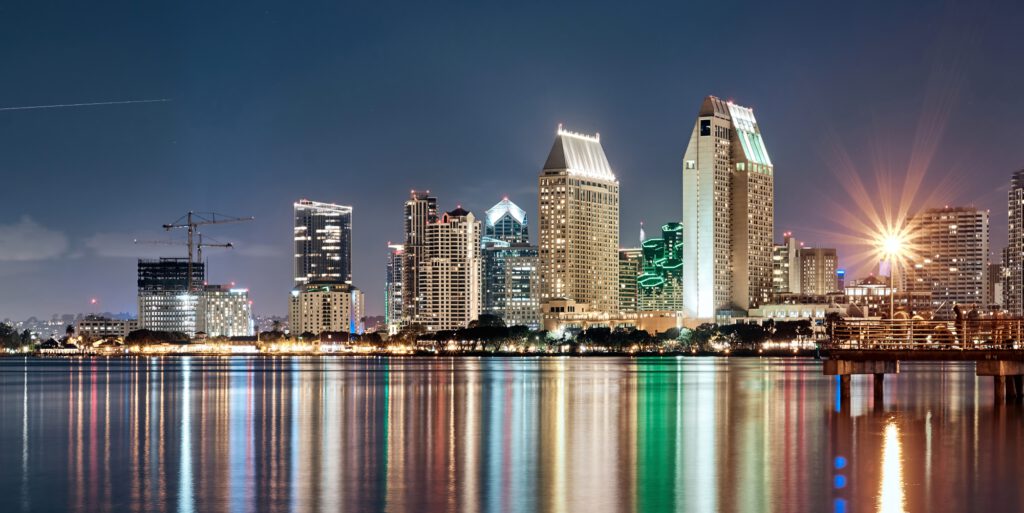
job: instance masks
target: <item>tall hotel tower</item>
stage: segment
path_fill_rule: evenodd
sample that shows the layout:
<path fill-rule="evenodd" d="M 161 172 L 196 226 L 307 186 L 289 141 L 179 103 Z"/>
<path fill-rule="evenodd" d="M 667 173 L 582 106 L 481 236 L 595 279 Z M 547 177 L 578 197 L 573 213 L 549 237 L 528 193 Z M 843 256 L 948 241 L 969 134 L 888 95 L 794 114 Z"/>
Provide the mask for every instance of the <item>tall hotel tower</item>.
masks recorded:
<path fill-rule="evenodd" d="M 409 199 L 405 201 L 403 209 L 404 223 L 404 265 L 401 272 L 403 283 L 401 288 L 402 296 L 401 303 L 403 311 L 401 317 L 405 323 L 416 321 L 422 299 L 419 294 L 420 288 L 420 274 L 424 256 L 427 226 L 438 221 L 437 198 L 429 195 L 429 191 L 419 191 L 412 190 Z"/>
<path fill-rule="evenodd" d="M 683 185 L 683 303 L 685 316 L 697 319 L 712 319 L 718 310 L 748 310 L 766 301 L 772 286 L 773 214 L 773 167 L 752 110 L 709 95 L 702 104 L 684 157 L 682 177 Z"/>
<path fill-rule="evenodd" d="M 1013 174 L 1008 195 L 1008 243 L 1003 252 L 1003 301 L 1004 309 L 1012 316 L 1024 316 L 1024 168 Z"/>
<path fill-rule="evenodd" d="M 352 283 L 351 264 L 352 220 L 352 207 L 328 203 L 323 203 L 303 199 L 294 203 L 294 285 L 298 287 L 310 282 Z"/>
<path fill-rule="evenodd" d="M 573 300 L 593 312 L 618 312 L 619 184 L 608 162 L 598 135 L 590 136 L 564 130 L 559 126 L 554 144 L 539 177 L 539 262 L 541 282 L 541 303 L 560 298 Z"/>

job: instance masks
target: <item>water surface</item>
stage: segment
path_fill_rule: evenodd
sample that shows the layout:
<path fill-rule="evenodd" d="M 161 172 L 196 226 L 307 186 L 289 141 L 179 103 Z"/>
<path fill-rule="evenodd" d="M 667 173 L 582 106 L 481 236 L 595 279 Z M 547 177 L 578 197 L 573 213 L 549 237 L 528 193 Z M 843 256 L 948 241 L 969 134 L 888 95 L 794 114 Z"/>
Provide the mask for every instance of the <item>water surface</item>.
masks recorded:
<path fill-rule="evenodd" d="M 820 363 L 809 359 L 622 358 L 195 358 L 90 360 L 0 359 L 0 511 L 218 512 L 453 511 L 567 512 L 640 511 L 815 511 L 1024 511 L 1024 432 L 1020 405 L 995 406 L 990 379 L 975 378 L 972 364 L 908 364 L 886 382 L 885 404 L 875 404 L 869 378 L 855 377 L 850 404 L 839 403 L 835 379 L 822 376 Z"/>

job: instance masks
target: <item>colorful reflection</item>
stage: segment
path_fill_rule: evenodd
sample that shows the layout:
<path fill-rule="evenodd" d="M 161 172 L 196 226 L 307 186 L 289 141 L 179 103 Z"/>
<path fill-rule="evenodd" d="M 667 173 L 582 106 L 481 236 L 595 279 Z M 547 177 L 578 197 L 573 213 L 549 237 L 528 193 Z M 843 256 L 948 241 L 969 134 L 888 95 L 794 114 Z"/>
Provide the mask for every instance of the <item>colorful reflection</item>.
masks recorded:
<path fill-rule="evenodd" d="M 968 366 L 909 366 L 887 383 L 886 406 L 869 408 L 870 385 L 855 379 L 851 408 L 834 409 L 834 381 L 821 375 L 820 363 L 801 359 L 625 358 L 338 358 L 312 357 L 207 357 L 92 360 L 0 360 L 0 494 L 3 511 L 311 512 L 330 511 L 656 512 L 669 511 L 904 511 L 1021 510 L 1024 492 L 1014 484 L 1024 448 L 1019 406 L 992 406 L 990 392 Z"/>

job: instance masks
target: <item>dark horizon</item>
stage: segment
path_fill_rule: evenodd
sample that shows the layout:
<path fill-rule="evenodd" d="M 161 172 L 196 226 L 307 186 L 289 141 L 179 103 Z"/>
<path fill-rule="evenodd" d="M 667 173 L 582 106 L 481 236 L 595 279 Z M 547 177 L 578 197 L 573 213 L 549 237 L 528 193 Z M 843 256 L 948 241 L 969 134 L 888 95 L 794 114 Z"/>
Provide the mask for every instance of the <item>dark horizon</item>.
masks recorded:
<path fill-rule="evenodd" d="M 681 216 L 681 159 L 702 98 L 713 94 L 753 108 L 775 167 L 775 233 L 789 232 L 812 245 L 836 247 L 850 278 L 864 273 L 866 264 L 846 260 L 863 249 L 849 243 L 849 229 L 835 205 L 859 212 L 848 196 L 849 171 L 836 156 L 845 150 L 868 184 L 884 169 L 900 183 L 910 160 L 928 163 L 919 206 L 971 205 L 990 210 L 993 258 L 1006 243 L 1006 194 L 1011 174 L 1024 166 L 1024 102 L 1015 101 L 1024 86 L 1024 69 L 1014 65 L 1024 53 L 1024 42 L 1017 36 L 1024 9 L 1018 2 L 948 2 L 936 7 L 927 2 L 826 5 L 780 4 L 652 5 L 624 10 L 622 3 L 448 7 L 391 4 L 294 6 L 261 1 L 238 8 L 194 4 L 8 5 L 0 22 L 8 80 L 0 84 L 0 162 L 6 193 L 0 211 L 0 319 L 70 313 L 136 311 L 135 258 L 184 255 L 173 246 L 135 246 L 132 239 L 168 239 L 161 226 L 192 210 L 256 217 L 256 222 L 210 227 L 205 235 L 235 245 L 234 250 L 208 250 L 210 282 L 250 287 L 255 313 L 283 315 L 291 282 L 291 207 L 300 198 L 353 206 L 353 281 L 366 295 L 366 315 L 382 314 L 386 244 L 401 238 L 401 205 L 411 189 L 430 189 L 445 211 L 461 205 L 479 215 L 506 195 L 536 220 L 536 180 L 560 122 L 573 131 L 602 134 L 601 141 L 621 185 L 620 246 L 636 246 L 642 220 L 648 232 Z M 108 102 L 106 105 L 16 110 L 7 108 Z"/>

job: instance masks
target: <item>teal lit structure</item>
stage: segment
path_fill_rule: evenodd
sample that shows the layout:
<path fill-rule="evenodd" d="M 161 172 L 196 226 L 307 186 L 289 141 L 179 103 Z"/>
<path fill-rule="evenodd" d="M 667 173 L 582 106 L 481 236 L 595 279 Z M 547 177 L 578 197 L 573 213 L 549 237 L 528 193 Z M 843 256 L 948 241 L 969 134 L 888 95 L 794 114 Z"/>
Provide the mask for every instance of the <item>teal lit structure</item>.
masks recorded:
<path fill-rule="evenodd" d="M 641 245 L 642 271 L 637 278 L 638 302 L 638 311 L 682 311 L 682 294 L 683 248 L 681 223 L 671 222 L 661 226 L 661 237 L 644 240 Z"/>

